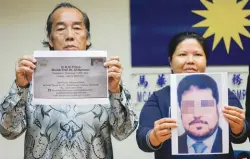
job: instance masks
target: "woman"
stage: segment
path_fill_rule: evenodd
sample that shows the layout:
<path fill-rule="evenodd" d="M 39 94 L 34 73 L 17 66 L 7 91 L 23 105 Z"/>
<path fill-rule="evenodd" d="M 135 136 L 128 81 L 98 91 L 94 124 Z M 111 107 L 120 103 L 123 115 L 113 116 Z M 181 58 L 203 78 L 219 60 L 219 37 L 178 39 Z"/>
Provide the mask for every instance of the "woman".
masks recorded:
<path fill-rule="evenodd" d="M 146 152 L 155 152 L 155 159 L 185 159 L 189 156 L 171 155 L 171 129 L 177 128 L 177 124 L 176 120 L 169 117 L 170 95 L 170 87 L 166 85 L 166 87 L 158 91 L 154 92 L 145 104 L 141 112 L 139 125 L 136 136 L 138 145 L 140 149 Z M 173 73 L 201 73 L 205 72 L 208 58 L 208 53 L 205 41 L 201 36 L 196 33 L 192 32 L 183 32 L 173 37 L 170 42 L 168 47 L 169 51 L 169 62 Z M 227 145 L 229 144 L 229 153 L 227 154 L 195 155 L 189 157 L 195 159 L 233 159 L 233 151 L 231 143 L 243 143 L 246 139 L 246 130 L 247 124 L 245 121 L 245 117 L 244 112 L 240 103 L 236 96 L 231 92 L 229 91 L 228 98 L 229 96 L 229 105 L 231 106 L 226 106 L 223 111 L 224 118 L 229 122 L 230 128 L 230 143 L 226 143 Z"/>

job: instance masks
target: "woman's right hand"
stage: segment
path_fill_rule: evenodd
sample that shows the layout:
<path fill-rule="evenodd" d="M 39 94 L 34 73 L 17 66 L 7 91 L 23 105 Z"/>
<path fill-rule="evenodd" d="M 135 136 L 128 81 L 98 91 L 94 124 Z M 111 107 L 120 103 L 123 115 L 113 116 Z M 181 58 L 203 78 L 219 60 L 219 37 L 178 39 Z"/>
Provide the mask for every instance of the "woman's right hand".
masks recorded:
<path fill-rule="evenodd" d="M 27 87 L 30 82 L 31 80 L 32 82 L 32 75 L 36 67 L 35 63 L 36 65 L 36 60 L 34 59 L 30 56 L 24 56 L 20 58 L 16 64 L 16 84 L 20 87 L 25 88 L 23 87 Z"/>
<path fill-rule="evenodd" d="M 154 122 L 154 127 L 150 133 L 149 138 L 151 145 L 155 147 L 159 146 L 161 143 L 167 140 L 171 137 L 171 129 L 173 128 L 177 128 L 177 123 L 175 119 L 167 118 L 163 118 Z"/>

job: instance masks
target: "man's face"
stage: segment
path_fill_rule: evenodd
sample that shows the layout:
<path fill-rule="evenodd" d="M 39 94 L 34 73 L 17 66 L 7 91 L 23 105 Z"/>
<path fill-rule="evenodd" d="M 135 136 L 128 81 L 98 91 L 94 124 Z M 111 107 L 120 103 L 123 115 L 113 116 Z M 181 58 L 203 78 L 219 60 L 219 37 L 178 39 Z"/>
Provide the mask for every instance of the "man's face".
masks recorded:
<path fill-rule="evenodd" d="M 51 34 L 49 38 L 50 45 L 56 50 L 86 50 L 86 48 L 89 43 L 87 33 L 85 26 L 83 22 L 83 16 L 81 12 L 76 9 L 72 8 L 60 8 L 53 13 L 52 18 L 52 29 Z"/>
<path fill-rule="evenodd" d="M 191 86 L 189 90 L 184 92 L 182 96 L 181 106 L 182 122 L 187 134 L 194 137 L 201 137 L 199 138 L 206 137 L 212 135 L 214 131 L 217 126 L 219 117 L 218 115 L 218 111 L 215 99 L 213 98 L 211 89 L 200 89 L 196 87 L 192 86 Z"/>

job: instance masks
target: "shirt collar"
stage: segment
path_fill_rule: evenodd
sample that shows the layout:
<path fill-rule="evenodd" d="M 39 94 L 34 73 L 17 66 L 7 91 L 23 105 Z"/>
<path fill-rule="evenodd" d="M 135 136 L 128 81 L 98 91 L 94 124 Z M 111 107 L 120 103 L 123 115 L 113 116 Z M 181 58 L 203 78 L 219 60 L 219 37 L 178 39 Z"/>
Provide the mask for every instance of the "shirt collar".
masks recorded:
<path fill-rule="evenodd" d="M 215 131 L 213 134 L 214 135 L 212 135 L 206 139 L 202 141 L 206 146 L 211 148 L 212 147 L 215 140 L 218 129 L 217 127 Z M 193 144 L 197 142 L 198 141 L 192 138 L 187 135 L 187 144 L 188 148 L 192 147 Z"/>

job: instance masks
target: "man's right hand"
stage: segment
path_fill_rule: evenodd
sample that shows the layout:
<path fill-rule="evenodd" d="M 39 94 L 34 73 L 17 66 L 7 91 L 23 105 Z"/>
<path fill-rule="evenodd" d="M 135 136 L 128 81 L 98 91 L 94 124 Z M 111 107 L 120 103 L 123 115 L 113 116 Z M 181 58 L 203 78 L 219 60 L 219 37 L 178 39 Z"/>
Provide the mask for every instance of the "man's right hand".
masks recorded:
<path fill-rule="evenodd" d="M 16 64 L 16 83 L 18 86 L 23 88 L 28 86 L 28 85 L 32 79 L 32 75 L 36 67 L 35 63 L 36 65 L 36 60 L 34 59 L 30 56 L 24 56 L 20 58 Z"/>
<path fill-rule="evenodd" d="M 171 129 L 173 128 L 177 128 L 177 124 L 175 119 L 167 118 L 163 118 L 154 122 L 154 127 L 150 133 L 149 137 L 151 145 L 155 147 L 159 146 L 161 143 L 167 140 L 171 137 Z"/>

